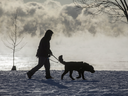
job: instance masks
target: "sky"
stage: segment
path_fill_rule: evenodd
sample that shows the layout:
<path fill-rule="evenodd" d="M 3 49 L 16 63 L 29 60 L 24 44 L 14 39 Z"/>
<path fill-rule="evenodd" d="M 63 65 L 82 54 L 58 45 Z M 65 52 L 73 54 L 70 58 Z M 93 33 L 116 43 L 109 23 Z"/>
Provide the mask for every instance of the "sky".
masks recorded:
<path fill-rule="evenodd" d="M 38 46 L 40 40 L 43 36 L 46 31 L 46 30 L 51 29 L 54 33 L 54 34 L 51 41 L 51 49 L 56 57 L 60 55 L 64 55 L 64 59 L 70 61 L 70 60 L 79 61 L 83 61 L 92 63 L 98 69 L 104 69 L 109 66 L 104 65 L 103 62 L 115 62 L 112 64 L 114 64 L 112 68 L 116 68 L 119 69 L 121 65 L 115 65 L 116 61 L 118 63 L 123 61 L 125 64 L 122 69 L 124 68 L 128 68 L 127 64 L 128 44 L 127 45 L 128 39 L 128 28 L 126 23 L 118 21 L 119 22 L 112 23 L 112 18 L 104 14 L 100 14 L 95 16 L 90 15 L 91 11 L 89 10 L 78 8 L 75 5 L 72 0 L 0 0 L 0 35 L 1 40 L 0 43 L 1 47 L 0 48 L 0 59 L 2 60 L 6 60 L 2 58 L 5 57 L 11 57 L 12 55 L 12 50 L 8 49 L 3 42 L 3 41 L 10 46 L 12 46 L 11 45 L 8 34 L 12 34 L 10 33 L 13 32 L 14 28 L 13 24 L 14 20 L 14 14 L 16 13 L 16 9 L 18 10 L 17 23 L 18 39 L 18 43 L 23 38 L 22 42 L 17 46 L 17 49 L 22 47 L 23 46 L 24 46 L 21 50 L 16 52 L 16 57 L 35 57 L 35 56 Z M 101 66 L 102 63 L 102 68 Z"/>

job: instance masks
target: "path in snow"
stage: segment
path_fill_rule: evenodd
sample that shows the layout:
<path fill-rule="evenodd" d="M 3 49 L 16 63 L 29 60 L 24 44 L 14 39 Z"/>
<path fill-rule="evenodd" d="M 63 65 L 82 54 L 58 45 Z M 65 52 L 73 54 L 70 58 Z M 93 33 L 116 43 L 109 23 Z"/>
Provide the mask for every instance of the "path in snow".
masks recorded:
<path fill-rule="evenodd" d="M 97 71 L 94 73 L 85 72 L 85 76 L 87 80 L 78 79 L 74 80 L 74 81 L 70 79 L 69 74 L 67 74 L 64 76 L 64 80 L 61 80 L 60 77 L 63 72 L 63 71 L 52 70 L 51 73 L 54 78 L 55 79 L 49 80 L 45 79 L 45 75 L 44 70 L 42 71 L 40 70 L 35 73 L 31 80 L 27 79 L 26 76 L 26 72 L 28 71 L 0 71 L 0 96 L 56 96 L 54 95 L 63 96 L 128 96 L 128 71 Z M 74 78 L 78 75 L 77 72 L 74 71 L 73 76 Z"/>

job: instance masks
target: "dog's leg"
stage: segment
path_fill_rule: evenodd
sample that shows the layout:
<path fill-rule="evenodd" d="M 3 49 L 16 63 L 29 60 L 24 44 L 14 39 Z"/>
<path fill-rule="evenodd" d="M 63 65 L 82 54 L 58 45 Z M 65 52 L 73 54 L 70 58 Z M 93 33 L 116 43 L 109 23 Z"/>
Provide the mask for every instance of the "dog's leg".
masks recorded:
<path fill-rule="evenodd" d="M 63 76 L 67 73 L 69 72 L 65 70 L 63 74 L 61 76 L 61 80 L 63 80 Z"/>
<path fill-rule="evenodd" d="M 76 80 L 72 77 L 73 70 L 70 70 L 70 75 L 69 75 L 72 80 Z"/>
<path fill-rule="evenodd" d="M 84 71 L 81 72 L 83 80 L 86 80 L 84 76 Z"/>
<path fill-rule="evenodd" d="M 78 71 L 79 76 L 75 78 L 77 78 L 77 79 L 81 78 L 81 73 L 82 72 Z"/>

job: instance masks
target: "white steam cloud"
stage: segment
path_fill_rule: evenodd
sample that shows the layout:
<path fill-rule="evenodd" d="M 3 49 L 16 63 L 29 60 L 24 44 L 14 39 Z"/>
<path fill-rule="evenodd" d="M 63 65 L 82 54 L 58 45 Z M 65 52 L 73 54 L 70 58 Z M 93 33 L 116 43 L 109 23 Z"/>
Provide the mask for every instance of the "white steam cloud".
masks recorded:
<path fill-rule="evenodd" d="M 4 23 L 4 22 L 7 22 L 11 17 L 13 13 L 15 13 L 16 8 L 18 11 L 18 21 L 22 23 L 23 24 L 19 25 L 22 30 L 20 30 L 20 35 L 25 34 L 29 34 L 32 36 L 38 35 L 42 36 L 47 29 L 50 29 L 56 32 L 56 33 L 61 32 L 62 32 L 67 36 L 73 36 L 71 35 L 79 31 L 88 32 L 94 35 L 98 33 L 102 33 L 107 35 L 118 36 L 121 34 L 127 34 L 127 25 L 123 23 L 119 22 L 111 24 L 109 21 L 112 19 L 110 18 L 109 18 L 104 14 L 92 17 L 90 14 L 92 13 L 88 10 L 78 8 L 72 3 L 73 4 L 62 5 L 58 2 L 53 0 L 48 0 L 43 3 L 31 2 L 25 3 L 21 0 L 1 0 L 0 3 L 0 19 L 1 23 L 0 25 L 5 24 L 3 27 L 9 26 L 8 24 Z"/>

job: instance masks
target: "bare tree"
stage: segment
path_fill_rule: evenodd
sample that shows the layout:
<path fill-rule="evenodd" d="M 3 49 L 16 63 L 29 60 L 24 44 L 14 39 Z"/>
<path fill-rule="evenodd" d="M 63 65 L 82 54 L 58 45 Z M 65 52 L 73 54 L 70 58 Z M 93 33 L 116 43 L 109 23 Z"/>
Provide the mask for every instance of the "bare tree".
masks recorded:
<path fill-rule="evenodd" d="M 77 7 L 82 8 L 93 9 L 93 15 L 95 14 L 99 14 L 103 12 L 106 13 L 112 17 L 114 17 L 115 21 L 120 20 L 124 21 L 128 23 L 128 0 L 73 0 L 73 1 L 76 5 Z M 123 19 L 126 18 L 125 20 Z"/>
<path fill-rule="evenodd" d="M 23 47 L 17 48 L 17 47 L 22 41 L 24 37 L 22 37 L 19 41 L 18 36 L 19 38 L 18 34 L 19 36 L 18 31 L 18 9 L 16 9 L 16 13 L 15 11 L 13 15 L 12 13 L 11 24 L 13 25 L 6 28 L 10 31 L 7 33 L 8 37 L 6 38 L 6 42 L 4 39 L 3 42 L 5 46 L 13 51 L 13 57 L 12 55 L 13 59 L 13 66 L 11 70 L 16 70 L 15 61 L 15 55 L 16 51 L 18 51 L 22 49 L 25 45 L 24 43 L 22 46 Z"/>

